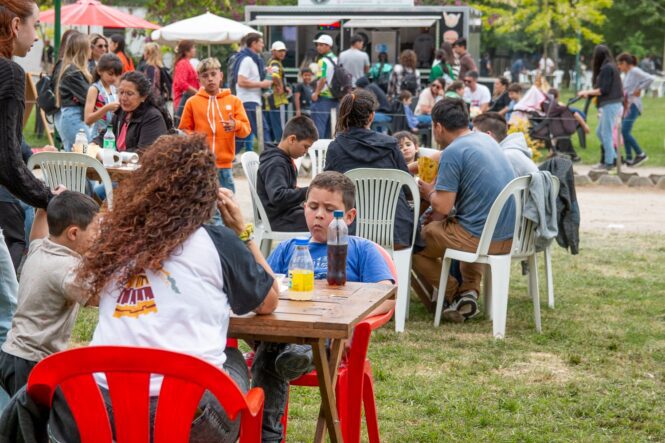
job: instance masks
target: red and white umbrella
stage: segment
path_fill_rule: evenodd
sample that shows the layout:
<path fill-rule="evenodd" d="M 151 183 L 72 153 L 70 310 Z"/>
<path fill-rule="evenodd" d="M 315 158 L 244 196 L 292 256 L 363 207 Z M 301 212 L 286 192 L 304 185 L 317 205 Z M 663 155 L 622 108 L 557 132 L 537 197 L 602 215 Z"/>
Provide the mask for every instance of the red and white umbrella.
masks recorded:
<path fill-rule="evenodd" d="M 75 3 L 61 7 L 61 23 L 64 25 L 76 25 L 101 26 L 115 28 L 128 28 L 159 29 L 160 26 L 121 11 L 115 8 L 103 5 L 98 0 L 79 0 Z M 40 21 L 46 23 L 54 23 L 55 17 L 55 10 L 51 9 L 40 13 Z"/>

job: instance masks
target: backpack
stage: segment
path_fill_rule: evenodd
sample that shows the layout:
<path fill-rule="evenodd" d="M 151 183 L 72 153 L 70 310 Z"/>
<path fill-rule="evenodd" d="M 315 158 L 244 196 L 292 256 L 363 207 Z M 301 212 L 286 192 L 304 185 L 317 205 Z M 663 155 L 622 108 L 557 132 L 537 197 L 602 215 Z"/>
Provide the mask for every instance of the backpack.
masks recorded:
<path fill-rule="evenodd" d="M 379 68 L 379 73 L 376 82 L 384 91 L 385 92 L 387 92 L 389 84 L 392 71 L 387 71 L 383 70 L 384 64 L 382 63 Z"/>
<path fill-rule="evenodd" d="M 328 84 L 329 89 L 333 97 L 334 98 L 339 100 L 352 90 L 352 75 L 341 65 L 336 64 L 331 58 L 326 56 L 325 58 L 331 62 L 334 68 L 333 75 L 330 84 Z"/>
<path fill-rule="evenodd" d="M 419 83 L 415 71 L 412 72 L 408 72 L 405 70 L 400 86 L 400 90 L 407 90 L 414 95 L 416 95 Z"/>
<path fill-rule="evenodd" d="M 56 99 L 52 77 L 47 75 L 43 75 L 36 84 L 37 94 L 37 105 L 49 116 L 54 115 L 59 109 L 56 104 Z"/>

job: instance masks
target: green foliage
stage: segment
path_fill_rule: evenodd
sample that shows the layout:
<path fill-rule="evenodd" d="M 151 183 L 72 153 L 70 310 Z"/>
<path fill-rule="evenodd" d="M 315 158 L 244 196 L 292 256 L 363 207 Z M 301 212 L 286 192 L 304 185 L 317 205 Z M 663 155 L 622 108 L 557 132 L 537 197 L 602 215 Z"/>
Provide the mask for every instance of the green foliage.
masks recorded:
<path fill-rule="evenodd" d="M 209 0 L 146 0 L 150 18 L 164 25 L 180 20 L 205 13 L 206 11 L 238 21 L 243 21 L 245 16 L 244 11 L 246 5 L 296 5 L 298 0 L 223 0 L 219 1 Z"/>
<path fill-rule="evenodd" d="M 612 47 L 615 52 L 628 51 L 639 56 L 654 53 L 662 55 L 663 51 L 663 42 L 665 38 L 665 3 L 661 0 L 625 0 L 616 2 L 606 11 L 608 19 L 602 30 L 605 37 L 605 41 Z"/>

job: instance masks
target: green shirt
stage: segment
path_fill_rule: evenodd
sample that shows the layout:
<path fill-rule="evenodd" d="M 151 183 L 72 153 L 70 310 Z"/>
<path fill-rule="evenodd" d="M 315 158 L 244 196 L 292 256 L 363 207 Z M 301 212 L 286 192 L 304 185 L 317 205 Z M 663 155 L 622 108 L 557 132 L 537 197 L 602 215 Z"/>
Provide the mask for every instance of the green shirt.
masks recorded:
<path fill-rule="evenodd" d="M 324 78 L 326 79 L 326 84 L 319 95 L 319 96 L 324 97 L 333 98 L 332 94 L 330 90 L 329 85 L 331 84 L 335 66 L 338 62 L 337 57 L 331 52 L 319 57 L 318 64 L 319 69 L 316 76 L 317 80 Z M 330 59 L 332 59 L 332 63 Z"/>

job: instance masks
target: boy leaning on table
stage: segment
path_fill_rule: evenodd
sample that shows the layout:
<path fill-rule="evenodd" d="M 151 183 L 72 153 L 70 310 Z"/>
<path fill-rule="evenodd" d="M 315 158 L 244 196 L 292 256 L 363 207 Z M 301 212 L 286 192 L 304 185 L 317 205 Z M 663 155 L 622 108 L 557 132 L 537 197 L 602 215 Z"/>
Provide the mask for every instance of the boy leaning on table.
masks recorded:
<path fill-rule="evenodd" d="M 63 191 L 54 197 L 49 203 L 46 211 L 37 209 L 30 238 L 31 242 L 19 283 L 18 306 L 12 321 L 12 326 L 0 353 L 0 384 L 11 397 L 27 382 L 30 372 L 39 361 L 52 354 L 67 349 L 68 343 L 80 305 L 96 305 L 98 301 L 94 299 L 75 281 L 76 271 L 82 256 L 88 249 L 98 232 L 98 217 L 99 205 L 90 197 L 74 191 Z"/>
<path fill-rule="evenodd" d="M 265 396 L 262 442 L 281 442 L 283 433 L 281 418 L 286 405 L 288 394 L 289 382 L 312 370 L 312 351 L 310 345 L 280 344 L 262 342 L 257 348 L 252 368 L 252 385 L 264 388 Z M 333 210 L 344 210 L 344 219 L 347 225 L 353 222 L 356 215 L 355 202 L 355 188 L 353 182 L 346 176 L 337 172 L 329 171 L 318 174 L 312 181 L 308 189 L 305 204 L 305 216 L 308 229 L 311 235 L 309 248 L 314 264 L 314 274 L 316 279 L 325 279 L 327 274 L 327 229 L 333 218 Z M 349 236 L 347 259 L 347 281 L 373 283 L 381 282 L 394 283 L 393 277 L 388 265 L 373 242 L 354 236 Z M 295 238 L 281 243 L 268 258 L 268 263 L 275 273 L 287 273 L 288 265 L 295 248 Z M 375 315 L 387 312 L 393 307 L 395 301 L 389 300 L 378 307 L 371 315 Z"/>

